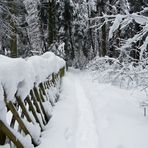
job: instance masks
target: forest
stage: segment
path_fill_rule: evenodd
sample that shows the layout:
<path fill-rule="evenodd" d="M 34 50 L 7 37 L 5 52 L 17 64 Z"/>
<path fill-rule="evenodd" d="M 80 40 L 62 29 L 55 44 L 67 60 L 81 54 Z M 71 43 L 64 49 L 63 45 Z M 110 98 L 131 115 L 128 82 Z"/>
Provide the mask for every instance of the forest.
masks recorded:
<path fill-rule="evenodd" d="M 7 56 L 15 58 L 17 57 L 21 57 L 25 58 L 34 55 L 40 55 L 48 51 L 52 51 L 57 55 L 65 59 L 68 66 L 72 66 L 81 69 L 90 69 L 93 71 L 97 70 L 97 72 L 105 72 L 101 75 L 106 76 L 105 81 L 118 81 L 122 83 L 121 81 L 125 81 L 133 83 L 139 86 L 141 83 L 147 86 L 147 77 L 145 76 L 148 62 L 148 0 L 0 0 L 0 53 Z"/>
<path fill-rule="evenodd" d="M 102 57 L 109 56 L 107 57 L 117 59 L 121 62 L 131 62 L 135 65 L 142 62 L 142 63 L 147 59 L 148 27 L 148 4 L 147 0 L 0 0 L 0 31 L 1 35 L 0 40 L 0 53 L 12 57 L 25 57 L 33 55 L 39 55 L 47 51 L 52 51 L 66 60 L 69 66 L 72 66 L 82 68 L 91 60 L 97 56 Z"/>

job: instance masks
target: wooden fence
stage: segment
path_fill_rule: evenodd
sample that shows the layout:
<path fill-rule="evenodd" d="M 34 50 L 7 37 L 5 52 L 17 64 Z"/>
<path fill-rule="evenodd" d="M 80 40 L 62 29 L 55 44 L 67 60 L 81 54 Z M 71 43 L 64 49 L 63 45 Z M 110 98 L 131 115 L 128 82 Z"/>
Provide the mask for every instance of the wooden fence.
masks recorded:
<path fill-rule="evenodd" d="M 1 120 L 0 121 L 0 145 L 10 144 L 11 145 L 9 146 L 14 145 L 18 148 L 23 148 L 28 146 L 24 146 L 23 139 L 22 139 L 18 137 L 18 133 L 22 135 L 22 136 L 29 135 L 30 135 L 32 143 L 34 147 L 40 144 L 40 140 L 35 139 L 30 130 L 28 130 L 26 122 L 39 125 L 41 131 L 45 130 L 44 129 L 44 126 L 47 124 L 50 119 L 49 113 L 48 115 L 47 113 L 44 104 L 44 102 L 49 101 L 52 107 L 54 104 L 54 102 L 48 98 L 47 94 L 47 90 L 51 87 L 55 87 L 60 80 L 61 83 L 61 79 L 64 75 L 65 71 L 65 67 L 61 68 L 57 74 L 52 73 L 51 77 L 50 75 L 46 82 L 40 83 L 39 86 L 34 86 L 24 101 L 19 97 L 15 97 L 17 98 L 15 103 L 10 101 L 7 101 L 7 94 L 4 94 L 5 98 L 5 103 L 7 108 L 7 112 L 11 112 L 12 117 L 9 124 Z M 33 118 L 30 116 L 33 115 Z M 16 123 L 17 125 L 17 130 L 16 127 Z M 24 121 L 25 118 L 25 123 Z"/>

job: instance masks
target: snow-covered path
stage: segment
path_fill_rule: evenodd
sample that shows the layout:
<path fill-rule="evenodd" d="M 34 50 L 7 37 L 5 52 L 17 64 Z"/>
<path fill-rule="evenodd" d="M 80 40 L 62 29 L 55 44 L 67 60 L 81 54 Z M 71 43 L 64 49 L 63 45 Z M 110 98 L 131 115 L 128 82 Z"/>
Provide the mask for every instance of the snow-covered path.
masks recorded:
<path fill-rule="evenodd" d="M 78 128 L 76 134 L 76 148 L 98 148 L 98 137 L 96 128 L 95 121 L 91 104 L 85 93 L 83 88 L 81 84 L 80 85 L 80 80 L 75 78 L 76 79 L 75 82 L 75 97 L 77 101 L 78 107 Z"/>
<path fill-rule="evenodd" d="M 63 81 L 63 87 L 60 100 L 56 105 L 53 112 L 53 117 L 49 123 L 46 128 L 47 128 L 43 134 L 42 142 L 39 148 L 45 148 L 51 145 L 52 148 L 98 148 L 98 137 L 94 118 L 92 109 L 91 104 L 84 91 L 79 78 L 75 72 L 76 71 L 74 71 L 67 74 Z"/>
<path fill-rule="evenodd" d="M 143 95 L 138 93 L 132 96 L 130 91 L 125 90 L 112 86 L 108 84 L 99 84 L 98 82 L 92 81 L 92 78 L 86 73 L 71 69 L 66 75 L 63 80 L 63 88 L 62 86 L 60 101 L 58 102 L 53 110 L 53 116 L 42 135 L 42 142 L 39 148 L 49 148 L 47 147 L 56 148 L 148 148 L 148 119 L 143 117 L 142 110 L 140 110 L 137 101 L 138 100 L 144 97 Z"/>

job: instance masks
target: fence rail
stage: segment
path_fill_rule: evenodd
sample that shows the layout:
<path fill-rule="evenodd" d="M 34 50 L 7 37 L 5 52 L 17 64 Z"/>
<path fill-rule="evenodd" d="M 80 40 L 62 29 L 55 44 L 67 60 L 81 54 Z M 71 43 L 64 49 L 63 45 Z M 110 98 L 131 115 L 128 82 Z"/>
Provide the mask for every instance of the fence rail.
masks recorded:
<path fill-rule="evenodd" d="M 44 127 L 48 122 L 50 120 L 51 116 L 47 111 L 47 110 L 44 104 L 46 102 L 50 103 L 51 106 L 53 106 L 55 102 L 51 99 L 50 99 L 48 93 L 47 95 L 47 91 L 52 87 L 56 87 L 59 84 L 61 84 L 61 80 L 65 73 L 65 67 L 64 67 L 60 69 L 58 73 L 54 73 L 48 77 L 46 81 L 39 84 L 38 86 L 34 85 L 34 88 L 30 89 L 30 95 L 29 93 L 25 100 L 22 100 L 21 97 L 16 96 L 16 102 L 8 101 L 7 99 L 7 95 L 8 94 L 4 93 L 5 104 L 7 108 L 7 113 L 12 115 L 11 116 L 11 121 L 9 118 L 9 123 L 2 120 L 0 120 L 0 145 L 10 144 L 11 145 L 9 146 L 14 145 L 18 148 L 22 148 L 26 147 L 22 137 L 24 137 L 28 135 L 30 135 L 31 141 L 34 147 L 40 144 L 40 135 L 37 139 L 33 134 L 32 132 L 28 127 L 28 125 L 31 124 L 35 126 L 38 125 L 40 131 L 44 131 Z M 58 99 L 58 96 L 56 96 L 55 101 L 59 100 Z"/>

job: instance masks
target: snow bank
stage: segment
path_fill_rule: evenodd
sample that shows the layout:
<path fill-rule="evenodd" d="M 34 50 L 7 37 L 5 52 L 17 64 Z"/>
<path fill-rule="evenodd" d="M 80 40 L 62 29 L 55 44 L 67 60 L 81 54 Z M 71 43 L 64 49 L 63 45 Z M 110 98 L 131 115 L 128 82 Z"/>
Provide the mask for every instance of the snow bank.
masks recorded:
<path fill-rule="evenodd" d="M 4 96 L 4 92 L 2 91 L 5 91 L 7 98 L 7 100 L 15 101 L 15 94 L 23 99 L 25 99 L 34 85 L 35 84 L 46 81 L 47 77 L 53 73 L 57 73 L 61 68 L 65 66 L 65 61 L 57 56 L 51 52 L 47 52 L 41 56 L 33 56 L 27 59 L 17 58 L 11 58 L 1 55 L 0 56 L 0 104 L 0 113 L 2 113 L 5 109 Z M 4 118 L 0 116 L 1 119 Z"/>
<path fill-rule="evenodd" d="M 63 67 L 65 65 L 65 61 L 49 51 L 41 56 L 33 56 L 29 58 L 26 60 L 21 58 L 17 58 L 15 59 L 7 57 L 0 55 L 0 64 L 1 62 L 0 69 L 0 78 L 1 86 L 0 84 L 1 89 L 0 93 L 1 95 L 3 94 L 2 89 L 2 87 L 5 91 L 7 95 L 7 99 L 9 100 L 13 100 L 15 94 L 17 91 L 17 95 L 22 97 L 24 100 L 29 93 L 31 88 L 32 89 L 34 85 L 34 83 L 40 84 L 38 83 L 45 81 L 47 77 L 53 73 L 57 73 L 59 69 Z"/>
<path fill-rule="evenodd" d="M 7 101 L 8 100 L 15 101 L 15 95 L 19 96 L 23 99 L 24 99 L 29 95 L 30 91 L 34 86 L 35 84 L 37 85 L 42 82 L 46 81 L 47 77 L 48 77 L 53 73 L 57 73 L 61 68 L 65 66 L 65 61 L 57 56 L 51 52 L 47 52 L 41 56 L 34 56 L 27 58 L 29 59 L 15 58 L 11 58 L 1 55 L 0 56 L 0 108 L 0 120 L 4 121 L 8 127 L 7 122 L 6 116 L 7 110 L 5 104 L 5 98 L 4 94 L 6 94 Z M 28 130 L 31 134 L 35 142 L 35 143 L 39 144 L 41 142 L 40 139 L 41 132 L 38 124 L 34 124 L 30 123 L 25 119 L 23 119 L 24 122 Z M 10 129 L 17 137 L 22 143 L 25 147 L 31 148 L 34 146 L 31 144 L 31 139 L 29 135 L 25 137 L 16 132 L 14 129 Z M 47 102 L 43 104 L 46 108 L 46 111 L 50 117 L 51 110 L 47 108 L 47 104 L 48 106 Z M 41 122 L 43 128 L 44 126 L 41 119 L 41 115 L 37 113 L 37 116 Z M 26 140 L 21 140 L 24 139 Z"/>
<path fill-rule="evenodd" d="M 98 83 L 98 81 L 93 79 L 95 78 L 94 77 L 88 73 L 86 73 L 82 72 L 79 77 L 81 85 L 82 85 L 86 94 L 90 101 L 92 106 L 96 124 L 98 133 L 99 145 L 100 148 L 148 148 L 148 140 L 146 139 L 148 135 L 148 130 L 147 119 L 148 118 L 143 116 L 143 109 L 139 108 L 139 101 L 147 98 L 146 94 L 140 90 L 137 90 L 133 92 L 133 90 L 129 90 L 121 89 L 115 86 L 108 84 Z"/>
<path fill-rule="evenodd" d="M 107 57 L 97 57 L 95 58 L 87 64 L 86 68 L 92 75 L 94 79 L 101 83 L 110 83 L 110 84 L 118 86 L 125 89 L 140 89 L 144 91 L 148 88 L 148 66 L 143 64 L 142 62 L 140 63 L 139 61 L 139 65 L 135 66 L 134 63 L 129 63 L 121 62 L 117 59 L 112 58 L 105 56 Z M 142 46 L 141 48 L 143 48 Z"/>

